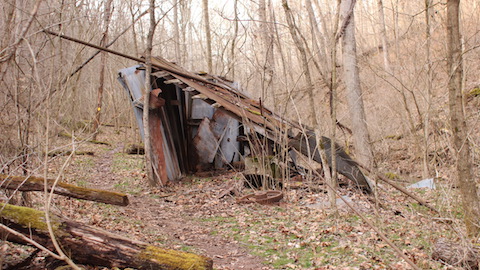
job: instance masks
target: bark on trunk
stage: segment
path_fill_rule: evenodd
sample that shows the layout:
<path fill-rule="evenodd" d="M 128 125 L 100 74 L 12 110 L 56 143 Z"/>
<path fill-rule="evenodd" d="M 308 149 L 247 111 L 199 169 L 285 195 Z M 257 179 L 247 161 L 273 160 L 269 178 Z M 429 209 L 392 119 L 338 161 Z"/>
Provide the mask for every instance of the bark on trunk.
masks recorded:
<path fill-rule="evenodd" d="M 370 144 L 369 134 L 367 127 L 361 88 L 360 83 L 359 72 L 357 62 L 355 33 L 354 14 L 353 9 L 355 4 L 355 0 L 345 0 L 341 2 L 341 21 L 343 21 L 340 31 L 344 31 L 342 41 L 343 55 L 344 77 L 346 87 L 348 106 L 349 104 L 352 126 L 354 144 L 357 150 L 357 158 L 361 164 L 369 166 L 373 165 L 373 156 Z"/>
<path fill-rule="evenodd" d="M 74 261 L 82 264 L 109 267 L 147 269 L 174 269 L 178 270 L 185 269 L 212 269 L 212 260 L 200 255 L 161 248 L 149 244 L 111 233 L 107 231 L 80 223 L 62 218 L 58 216 L 51 215 L 51 224 L 57 239 L 65 252 Z M 47 225 L 44 220 L 45 213 L 34 209 L 6 204 L 0 204 L 0 222 L 21 233 L 25 236 L 54 251 L 50 236 L 47 229 Z M 23 244 L 28 244 L 22 238 L 8 233 L 0 227 L 0 236 L 10 241 Z"/>
<path fill-rule="evenodd" d="M 103 101 L 104 84 L 105 76 L 105 69 L 107 58 L 107 53 L 102 51 L 101 55 L 100 74 L 99 81 L 99 85 L 97 93 L 97 105 L 95 114 L 95 118 L 93 124 L 93 140 L 96 140 L 100 123 L 101 112 Z M 100 44 L 101 47 L 105 47 L 108 37 L 108 33 L 110 21 L 111 13 L 111 8 L 112 0 L 108 0 L 105 2 L 104 19 L 104 30 Z"/>
<path fill-rule="evenodd" d="M 478 195 L 476 182 L 473 176 L 469 142 L 467 137 L 468 133 L 463 107 L 462 82 L 462 76 L 463 72 L 462 65 L 462 60 L 461 39 L 459 17 L 459 11 L 460 0 L 447 0 L 447 50 L 448 48 L 447 63 L 450 77 L 448 82 L 450 116 L 452 132 L 453 142 L 456 154 L 457 172 L 457 179 L 460 189 L 464 212 L 464 219 L 468 236 L 474 237 L 480 234 L 480 203 Z"/>
<path fill-rule="evenodd" d="M 122 206 L 127 206 L 129 203 L 128 196 L 124 194 L 120 193 L 96 189 L 85 188 L 62 182 L 58 182 L 53 189 L 53 193 L 74 198 L 87 200 Z M 11 176 L 0 174 L 0 188 L 4 189 L 24 191 L 44 191 L 45 178 L 37 177 L 29 176 L 31 177 L 19 176 Z M 52 189 L 55 180 L 51 179 L 47 179 L 47 189 L 49 193 Z"/>
<path fill-rule="evenodd" d="M 316 106 L 314 101 L 313 88 L 313 81 L 311 75 L 306 49 L 304 43 L 299 35 L 297 26 L 296 26 L 292 12 L 288 4 L 287 0 L 282 0 L 282 4 L 285 14 L 287 20 L 288 26 L 292 39 L 293 39 L 301 58 L 303 71 L 306 81 L 307 86 L 306 91 L 308 95 L 310 110 L 309 122 L 312 126 L 317 127 L 318 123 L 316 115 Z"/>
<path fill-rule="evenodd" d="M 380 23 L 379 28 L 380 26 L 381 39 L 383 51 L 384 66 L 385 70 L 389 73 L 391 73 L 390 63 L 389 59 L 388 48 L 386 31 L 385 22 L 384 9 L 383 2 L 382 0 L 378 0 L 377 3 Z"/>
<path fill-rule="evenodd" d="M 211 73 L 213 72 L 212 47 L 211 49 L 211 36 L 209 19 L 209 15 L 208 0 L 203 0 L 203 6 L 204 24 L 206 36 L 207 57 L 206 61 L 207 59 L 208 72 Z"/>
<path fill-rule="evenodd" d="M 269 97 L 273 97 L 273 103 L 276 108 L 277 105 L 275 92 L 271 92 L 275 90 L 275 89 L 272 85 L 274 73 L 274 67 L 273 34 L 272 27 L 268 20 L 267 15 L 267 5 L 266 0 L 259 0 L 259 14 L 261 39 L 263 44 L 262 49 L 262 54 L 261 58 L 262 64 L 262 78 L 261 82 L 262 92 L 262 102 L 269 103 Z"/>

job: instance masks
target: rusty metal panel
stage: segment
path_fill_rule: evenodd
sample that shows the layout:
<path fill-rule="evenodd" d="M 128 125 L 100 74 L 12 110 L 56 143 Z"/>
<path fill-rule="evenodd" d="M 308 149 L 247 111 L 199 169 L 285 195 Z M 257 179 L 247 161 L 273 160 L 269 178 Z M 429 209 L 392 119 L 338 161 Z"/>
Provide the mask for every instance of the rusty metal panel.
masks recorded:
<path fill-rule="evenodd" d="M 167 172 L 167 164 L 168 160 L 165 158 L 164 151 L 164 134 L 162 126 L 162 120 L 157 110 L 150 110 L 149 113 L 150 140 L 152 149 L 152 164 L 158 174 L 159 180 L 164 184 L 168 183 L 169 178 Z M 153 95 L 152 94 L 150 98 L 154 99 L 158 98 Z M 157 174 L 154 174 L 154 177 L 157 177 Z"/>
<path fill-rule="evenodd" d="M 158 89 L 151 92 L 151 102 L 156 106 L 149 114 L 149 124 L 151 135 L 151 142 L 153 154 L 154 165 L 159 175 L 161 182 L 165 184 L 169 180 L 179 179 L 182 175 L 172 138 L 170 134 L 169 124 L 164 107 L 165 101 L 157 96 L 162 92 Z M 144 91 L 145 83 L 145 71 L 141 69 L 142 65 L 138 65 L 120 70 L 118 79 L 126 91 L 131 101 L 141 136 L 144 140 L 143 121 L 143 110 L 142 95 Z"/>

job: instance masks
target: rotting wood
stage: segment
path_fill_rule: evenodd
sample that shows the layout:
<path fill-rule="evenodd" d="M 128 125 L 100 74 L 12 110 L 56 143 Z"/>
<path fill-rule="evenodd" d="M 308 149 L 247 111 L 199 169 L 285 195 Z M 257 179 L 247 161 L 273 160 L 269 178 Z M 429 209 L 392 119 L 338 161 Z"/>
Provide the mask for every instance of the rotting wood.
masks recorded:
<path fill-rule="evenodd" d="M 128 196 L 124 194 L 115 192 L 96 189 L 85 188 L 62 182 L 58 182 L 54 188 L 53 193 L 74 198 L 87 200 L 122 206 L 127 206 L 129 203 Z M 0 188 L 13 190 L 26 191 L 44 191 L 45 178 L 30 176 L 31 177 L 19 176 L 11 176 L 0 174 Z M 48 188 L 46 189 L 50 192 L 55 181 L 52 179 L 47 179 Z"/>
<path fill-rule="evenodd" d="M 147 269 L 156 269 L 177 270 L 190 269 L 195 270 L 213 269 L 212 259 L 196 254 L 162 248 L 105 231 L 88 225 L 73 221 L 51 214 L 51 224 L 58 242 L 73 261 L 83 264 L 108 267 Z M 44 219 L 46 213 L 30 208 L 0 203 L 0 222 L 14 229 L 49 249 L 54 250 Z M 16 243 L 26 244 L 21 238 L 7 233 L 0 227 L 0 237 Z"/>

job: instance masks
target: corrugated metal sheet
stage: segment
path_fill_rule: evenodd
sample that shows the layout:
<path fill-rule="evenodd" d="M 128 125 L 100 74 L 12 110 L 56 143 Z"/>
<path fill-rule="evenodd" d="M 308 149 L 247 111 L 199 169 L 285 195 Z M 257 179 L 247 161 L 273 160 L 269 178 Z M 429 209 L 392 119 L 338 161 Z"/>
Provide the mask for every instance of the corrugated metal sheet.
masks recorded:
<path fill-rule="evenodd" d="M 144 65 L 138 65 L 120 70 L 118 80 L 122 85 L 126 91 L 129 97 L 132 104 L 135 117 L 137 121 L 138 126 L 142 127 L 143 119 L 142 111 L 143 105 L 143 101 L 142 103 L 141 98 L 144 92 L 145 80 L 145 70 L 141 69 Z M 143 128 L 139 128 L 142 140 L 144 136 Z"/>
<path fill-rule="evenodd" d="M 172 137 L 167 130 L 169 122 L 163 105 L 156 110 L 150 111 L 149 122 L 153 152 L 154 166 L 159 176 L 160 180 L 164 183 L 170 180 L 175 180 L 181 178 L 186 171 L 181 171 L 177 155 L 177 151 L 172 140 Z M 144 92 L 145 80 L 145 71 L 142 64 L 120 70 L 118 80 L 123 86 L 130 98 L 133 109 L 142 139 L 144 139 L 143 120 L 143 106 L 142 97 Z M 157 95 L 161 92 L 157 90 L 156 95 L 151 94 L 152 104 L 156 99 L 160 99 Z"/>

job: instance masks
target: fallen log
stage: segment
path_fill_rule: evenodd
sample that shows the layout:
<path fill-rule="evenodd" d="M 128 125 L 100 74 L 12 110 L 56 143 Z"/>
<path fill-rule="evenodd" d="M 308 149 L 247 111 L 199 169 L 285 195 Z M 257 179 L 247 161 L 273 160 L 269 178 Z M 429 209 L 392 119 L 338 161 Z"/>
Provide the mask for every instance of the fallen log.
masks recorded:
<path fill-rule="evenodd" d="M 74 262 L 82 264 L 109 267 L 147 269 L 158 269 L 175 270 L 190 269 L 194 270 L 213 269 L 213 263 L 211 259 L 200 255 L 179 251 L 161 248 L 105 231 L 88 225 L 73 221 L 51 214 L 51 225 L 57 240 L 64 251 Z M 48 230 L 47 225 L 44 220 L 45 212 L 30 208 L 0 203 L 0 222 L 42 245 L 54 252 L 54 248 Z M 9 241 L 22 244 L 27 244 L 23 238 L 8 233 L 0 227 L 0 237 Z"/>
<path fill-rule="evenodd" d="M 125 194 L 109 191 L 81 187 L 58 181 L 53 190 L 54 193 L 57 194 L 74 198 L 87 200 L 122 206 L 127 206 L 129 203 L 128 196 Z M 13 190 L 26 191 L 44 191 L 45 178 L 30 176 L 31 177 L 19 176 L 11 176 L 0 174 L 0 188 Z M 53 186 L 55 180 L 51 179 L 47 179 L 47 190 L 50 192 Z"/>

